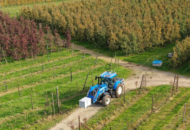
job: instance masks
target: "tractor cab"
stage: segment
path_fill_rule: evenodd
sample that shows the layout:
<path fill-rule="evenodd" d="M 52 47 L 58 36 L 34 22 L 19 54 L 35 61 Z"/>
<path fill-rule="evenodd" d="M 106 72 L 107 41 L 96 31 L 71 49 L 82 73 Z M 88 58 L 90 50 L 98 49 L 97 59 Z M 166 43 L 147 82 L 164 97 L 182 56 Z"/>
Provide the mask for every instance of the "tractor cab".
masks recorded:
<path fill-rule="evenodd" d="M 105 72 L 100 75 L 101 81 L 100 83 L 102 84 L 106 84 L 107 85 L 109 89 L 113 89 L 114 84 L 116 80 L 117 73 L 115 72 L 111 72 L 107 71 Z"/>
<path fill-rule="evenodd" d="M 115 78 L 111 79 L 107 78 L 101 78 L 101 84 L 106 84 L 107 87 L 108 85 L 108 89 L 113 89 L 114 84 L 115 82 Z"/>

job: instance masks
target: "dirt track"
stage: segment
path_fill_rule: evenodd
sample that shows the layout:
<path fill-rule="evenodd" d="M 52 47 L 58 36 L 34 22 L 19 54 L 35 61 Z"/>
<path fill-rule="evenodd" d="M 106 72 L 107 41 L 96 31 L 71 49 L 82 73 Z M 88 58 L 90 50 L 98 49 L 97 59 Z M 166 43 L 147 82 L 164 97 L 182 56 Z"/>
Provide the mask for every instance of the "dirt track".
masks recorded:
<path fill-rule="evenodd" d="M 141 78 L 143 74 L 147 73 L 147 81 L 146 85 L 149 86 L 154 86 L 170 84 L 170 82 L 173 82 L 174 78 L 174 73 L 162 71 L 159 71 L 155 69 L 151 69 L 147 67 L 123 61 L 119 61 L 120 65 L 129 69 L 133 70 L 133 75 L 131 75 L 131 77 L 127 79 L 125 79 L 125 84 L 126 88 L 124 89 L 132 89 L 136 88 L 135 82 L 137 81 L 137 87 L 141 86 L 140 85 Z M 78 127 L 78 116 L 82 117 L 81 118 L 81 122 L 85 122 L 83 120 L 85 117 L 87 120 L 91 117 L 96 114 L 96 112 L 102 108 L 103 107 L 99 104 L 95 104 L 85 109 L 83 108 L 79 108 L 77 109 L 71 114 L 66 118 L 62 120 L 62 121 L 52 128 L 49 130 L 70 130 L 72 125 L 76 128 Z M 183 76 L 179 75 L 179 86 L 182 87 L 190 87 L 190 78 Z M 75 49 L 83 51 L 86 53 L 90 54 L 95 57 L 96 57 L 96 53 L 81 46 L 75 45 L 74 48 Z M 111 61 L 111 57 L 108 57 L 101 54 L 98 54 L 98 58 L 106 61 L 109 62 Z"/>

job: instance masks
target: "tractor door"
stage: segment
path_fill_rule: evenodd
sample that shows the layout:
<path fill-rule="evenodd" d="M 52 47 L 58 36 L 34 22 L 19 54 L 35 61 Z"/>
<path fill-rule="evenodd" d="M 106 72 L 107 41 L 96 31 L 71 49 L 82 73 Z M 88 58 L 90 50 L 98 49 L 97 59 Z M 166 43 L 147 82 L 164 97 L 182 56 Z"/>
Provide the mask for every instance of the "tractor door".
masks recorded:
<path fill-rule="evenodd" d="M 114 77 L 113 79 L 109 79 L 109 80 L 108 84 L 109 88 L 113 89 L 114 84 L 115 82 Z"/>

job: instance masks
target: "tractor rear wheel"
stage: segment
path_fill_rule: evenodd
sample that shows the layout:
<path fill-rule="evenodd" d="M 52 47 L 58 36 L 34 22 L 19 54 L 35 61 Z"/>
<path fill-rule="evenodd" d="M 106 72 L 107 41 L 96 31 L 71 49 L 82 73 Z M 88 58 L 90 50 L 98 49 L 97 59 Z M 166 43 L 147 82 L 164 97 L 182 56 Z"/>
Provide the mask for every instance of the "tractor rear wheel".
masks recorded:
<path fill-rule="evenodd" d="M 108 106 L 110 104 L 111 100 L 111 96 L 109 95 L 105 95 L 102 100 L 102 104 L 105 106 Z"/>
<path fill-rule="evenodd" d="M 123 87 L 120 83 L 117 87 L 116 92 L 116 97 L 118 98 L 122 95 L 123 89 Z"/>

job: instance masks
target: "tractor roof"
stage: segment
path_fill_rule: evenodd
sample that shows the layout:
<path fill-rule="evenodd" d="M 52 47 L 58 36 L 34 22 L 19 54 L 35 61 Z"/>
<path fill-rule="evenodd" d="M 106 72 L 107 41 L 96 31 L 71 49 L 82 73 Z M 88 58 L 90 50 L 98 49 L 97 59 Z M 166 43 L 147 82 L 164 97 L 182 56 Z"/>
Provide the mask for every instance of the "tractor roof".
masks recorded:
<path fill-rule="evenodd" d="M 107 71 L 103 73 L 99 76 L 102 78 L 113 78 L 118 75 L 117 74 L 116 72 L 111 72 Z"/>

